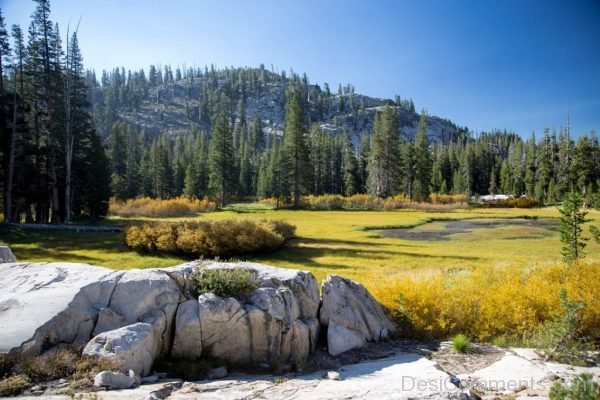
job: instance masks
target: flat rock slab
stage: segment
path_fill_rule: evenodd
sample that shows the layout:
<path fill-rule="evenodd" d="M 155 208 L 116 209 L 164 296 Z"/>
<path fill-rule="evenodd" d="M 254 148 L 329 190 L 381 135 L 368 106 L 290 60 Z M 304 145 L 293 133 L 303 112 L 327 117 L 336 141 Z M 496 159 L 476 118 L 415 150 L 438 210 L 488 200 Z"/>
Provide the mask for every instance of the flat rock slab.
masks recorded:
<path fill-rule="evenodd" d="M 31 348 L 39 347 L 45 338 L 36 336 L 47 336 L 55 342 L 74 342 L 79 334 L 83 340 L 88 340 L 94 325 L 93 319 L 102 307 L 106 307 L 115 284 L 122 273 L 85 264 L 67 263 L 9 263 L 0 265 L 0 339 L 0 353 L 6 353 L 31 340 Z"/>
<path fill-rule="evenodd" d="M 273 376 L 234 377 L 207 383 L 186 383 L 181 390 L 172 394 L 170 398 L 174 400 L 209 399 L 218 399 L 227 400 L 260 398 L 275 399 L 357 399 L 372 398 L 380 400 L 430 396 L 435 394 L 439 398 L 449 398 L 459 396 L 462 392 L 451 383 L 448 374 L 436 368 L 435 363 L 422 356 L 414 354 L 402 354 L 394 357 L 344 366 L 339 370 L 340 380 L 323 379 L 323 372 L 294 377 L 276 384 Z"/>
<path fill-rule="evenodd" d="M 576 367 L 564 364 L 545 362 L 531 349 L 509 349 L 501 359 L 484 368 L 469 374 L 461 374 L 457 377 L 481 393 L 512 394 L 516 392 L 523 396 L 531 396 L 546 395 L 555 381 L 551 376 L 557 376 L 569 382 L 576 376 L 585 372 L 600 376 L 600 367 Z"/>

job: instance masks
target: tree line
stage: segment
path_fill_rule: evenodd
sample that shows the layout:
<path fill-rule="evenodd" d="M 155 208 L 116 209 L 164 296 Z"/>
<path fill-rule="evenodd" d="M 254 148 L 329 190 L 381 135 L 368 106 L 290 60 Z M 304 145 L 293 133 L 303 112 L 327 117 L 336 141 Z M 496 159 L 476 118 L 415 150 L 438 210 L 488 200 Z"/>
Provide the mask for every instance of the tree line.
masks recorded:
<path fill-rule="evenodd" d="M 36 0 L 36 8 L 27 31 L 27 41 L 22 28 L 14 24 L 8 33 L 0 10 L 0 120 L 3 212 L 5 221 L 23 221 L 41 223 L 69 222 L 73 219 L 82 215 L 96 218 L 106 213 L 110 194 L 108 162 L 100 137 L 96 133 L 91 115 L 88 108 L 88 96 L 82 57 L 79 47 L 76 29 L 67 33 L 67 44 L 63 47 L 59 26 L 50 20 L 50 6 L 47 0 Z"/>
<path fill-rule="evenodd" d="M 431 193 L 480 195 L 489 194 L 505 194 L 535 199 L 544 205 L 560 202 L 569 191 L 576 190 L 592 203 L 600 188 L 600 145 L 594 133 L 580 135 L 576 141 L 571 138 L 568 127 L 558 132 L 545 130 L 539 142 L 533 135 L 525 141 L 517 134 L 506 132 L 482 133 L 476 137 L 466 135 L 447 144 L 430 141 L 427 133 L 426 112 L 421 113 L 415 141 L 401 138 L 396 111 L 390 105 L 375 115 L 374 133 L 363 135 L 357 149 L 349 135 L 331 135 L 317 123 L 308 126 L 297 96 L 291 93 L 286 107 L 284 132 L 282 136 L 264 133 L 260 118 L 246 123 L 243 113 L 232 120 L 225 111 L 220 111 L 209 131 L 192 130 L 191 134 L 172 137 L 166 133 L 152 138 L 141 129 L 119 122 L 114 125 L 108 141 L 108 152 L 111 162 L 113 194 L 119 199 L 147 196 L 159 198 L 213 196 L 223 205 L 229 201 L 271 197 L 298 206 L 300 196 L 306 194 L 340 194 L 348 196 L 358 193 L 367 193 L 381 197 L 402 194 L 416 201 L 427 201 Z"/>
<path fill-rule="evenodd" d="M 545 129 L 539 141 L 533 134 L 525 141 L 516 133 L 504 131 L 485 132 L 475 135 L 460 127 L 435 138 L 428 134 L 426 111 L 420 112 L 415 136 L 403 134 L 400 128 L 414 111 L 412 100 L 399 98 L 367 105 L 368 98 L 355 95 L 353 86 L 339 87 L 337 95 L 308 82 L 306 75 L 274 73 L 263 68 L 217 69 L 150 67 L 147 77 L 143 69 L 133 73 L 120 68 L 103 73 L 99 83 L 93 71 L 84 71 L 76 30 L 68 35 L 68 43 L 63 50 L 58 25 L 51 22 L 49 0 L 35 0 L 37 4 L 28 32 L 27 44 L 20 26 L 13 26 L 9 35 L 0 14 L 0 119 L 3 209 L 6 221 L 66 222 L 83 217 L 96 218 L 105 214 L 110 195 L 119 200 L 144 196 L 159 198 L 210 196 L 221 203 L 269 197 L 298 206 L 301 195 L 369 193 L 382 198 L 402 194 L 415 201 L 427 201 L 431 193 L 479 195 L 498 193 L 529 197 L 547 205 L 560 201 L 573 189 L 592 202 L 600 189 L 600 146 L 594 131 L 573 139 L 568 124 L 557 131 Z M 149 97 L 173 96 L 175 90 L 196 90 L 200 92 L 183 96 L 182 108 L 189 128 L 183 132 L 156 131 L 152 123 L 142 124 L 128 120 Z M 278 106 L 285 117 L 283 134 L 267 129 L 262 118 L 247 118 L 248 93 L 262 94 L 271 86 L 282 90 Z M 343 123 L 333 132 L 323 124 L 335 115 L 348 115 L 356 121 L 371 106 L 377 107 L 372 128 L 355 137 Z M 203 80 L 201 87 L 166 85 L 173 82 Z M 199 97 L 198 106 L 190 107 L 186 99 Z M 157 108 L 152 118 L 160 118 L 165 108 Z"/>

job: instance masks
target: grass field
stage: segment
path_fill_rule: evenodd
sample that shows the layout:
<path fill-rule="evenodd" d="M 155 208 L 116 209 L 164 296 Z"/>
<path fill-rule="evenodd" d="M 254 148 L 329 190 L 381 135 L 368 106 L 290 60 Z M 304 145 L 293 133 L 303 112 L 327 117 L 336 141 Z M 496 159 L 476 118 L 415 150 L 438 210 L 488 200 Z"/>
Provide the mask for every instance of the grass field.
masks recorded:
<path fill-rule="evenodd" d="M 419 336 L 444 337 L 458 333 L 466 333 L 481 340 L 489 340 L 535 330 L 559 309 L 559 293 L 562 287 L 568 287 L 571 294 L 587 302 L 585 327 L 589 330 L 600 330 L 600 278 L 596 271 L 600 263 L 600 245 L 590 240 L 586 248 L 587 263 L 575 269 L 560 265 L 562 244 L 555 228 L 559 214 L 556 208 L 526 209 L 469 209 L 438 212 L 408 210 L 388 211 L 312 211 L 274 210 L 264 206 L 232 205 L 223 211 L 198 215 L 197 219 L 215 220 L 236 218 L 284 220 L 297 226 L 296 236 L 282 248 L 271 253 L 239 258 L 289 268 L 309 270 L 321 281 L 328 274 L 337 274 L 362 282 L 387 308 L 396 309 L 400 298 L 404 298 L 410 307 L 409 316 Z M 139 254 L 122 246 L 120 233 L 8 229 L 0 226 L 0 241 L 9 244 L 19 261 L 61 261 L 80 262 L 120 269 L 162 267 L 175 265 L 188 260 L 179 257 Z M 416 235 L 412 238 L 403 231 L 401 238 L 380 236 L 381 229 L 407 228 Z M 464 231 L 465 226 L 488 225 L 496 219 L 517 219 L 491 228 Z M 151 219 L 109 218 L 106 224 L 122 226 Z M 600 212 L 590 211 L 583 235 L 589 236 L 590 224 L 600 225 Z M 430 240 L 444 230 L 458 227 L 440 240 Z M 161 220 L 175 222 L 185 219 L 170 218 Z M 475 219 L 460 223 L 448 221 Z M 420 235 L 422 240 L 411 240 Z"/>
<path fill-rule="evenodd" d="M 263 206 L 235 205 L 224 211 L 200 215 L 198 219 L 215 219 L 238 218 L 259 219 L 264 218 L 285 220 L 297 226 L 296 238 L 281 249 L 272 253 L 248 257 L 247 259 L 283 267 L 310 270 L 320 279 L 331 273 L 343 275 L 359 281 L 387 280 L 406 275 L 416 276 L 430 274 L 441 270 L 456 269 L 485 265 L 501 265 L 511 263 L 528 264 L 551 264 L 560 259 L 561 246 L 557 231 L 544 235 L 528 234 L 529 227 L 505 227 L 498 230 L 480 230 L 452 235 L 448 241 L 416 241 L 380 236 L 377 228 L 419 226 L 430 220 L 481 218 L 514 218 L 518 217 L 555 218 L 559 215 L 555 208 L 532 209 L 477 209 L 442 212 L 410 211 L 311 211 L 271 210 Z M 11 229 L 0 231 L 0 240 L 10 245 L 18 259 L 24 261 L 66 261 L 90 263 L 116 269 L 162 267 L 174 265 L 187 260 L 171 256 L 141 255 L 122 246 L 119 233 L 85 233 Z M 600 254 L 600 246 L 590 241 L 586 249 L 590 258 Z M 113 225 L 124 225 L 137 221 L 112 217 L 108 222 Z M 587 216 L 597 224 L 600 220 L 600 213 L 592 211 Z M 439 223 L 429 224 L 431 229 L 442 229 Z M 169 222 L 182 219 L 170 218 Z"/>

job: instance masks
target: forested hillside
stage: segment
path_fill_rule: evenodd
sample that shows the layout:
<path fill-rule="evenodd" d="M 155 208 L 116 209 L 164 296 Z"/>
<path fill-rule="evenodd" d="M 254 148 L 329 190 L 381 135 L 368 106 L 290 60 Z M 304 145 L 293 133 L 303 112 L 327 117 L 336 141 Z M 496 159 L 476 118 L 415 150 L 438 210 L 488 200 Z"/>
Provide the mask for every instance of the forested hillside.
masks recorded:
<path fill-rule="evenodd" d="M 307 76 L 264 68 L 195 68 L 150 65 L 147 70 L 133 71 L 117 68 L 98 77 L 94 71 L 85 72 L 76 32 L 69 32 L 63 46 L 58 25 L 51 22 L 49 1 L 38 0 L 27 36 L 19 26 L 9 28 L 0 20 L 0 94 L 2 101 L 0 116 L 3 209 L 6 221 L 67 222 L 76 217 L 97 217 L 105 214 L 110 195 L 120 200 L 142 196 L 158 198 L 210 196 L 222 203 L 268 197 L 291 200 L 296 206 L 301 195 L 369 193 L 381 197 L 402 194 L 416 201 L 427 201 L 431 193 L 491 194 L 499 193 L 530 197 L 546 204 L 560 201 L 566 192 L 575 189 L 592 201 L 600 186 L 600 146 L 594 132 L 580 134 L 574 141 L 567 122 L 563 128 L 545 130 L 538 139 L 533 135 L 525 141 L 518 133 L 499 131 L 474 134 L 443 119 L 417 112 L 410 98 L 390 100 L 376 99 L 355 93 L 352 85 L 341 86 L 333 93 L 328 85 L 311 85 Z"/>

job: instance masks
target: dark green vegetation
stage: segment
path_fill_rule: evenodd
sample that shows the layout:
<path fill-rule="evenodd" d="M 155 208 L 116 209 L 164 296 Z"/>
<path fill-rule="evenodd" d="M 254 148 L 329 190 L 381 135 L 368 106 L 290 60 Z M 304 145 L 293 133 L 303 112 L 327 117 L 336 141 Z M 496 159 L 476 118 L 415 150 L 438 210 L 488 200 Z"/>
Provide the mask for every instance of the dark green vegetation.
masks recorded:
<path fill-rule="evenodd" d="M 193 257 L 230 257 L 236 255 L 247 255 L 270 251 L 280 246 L 294 235 L 295 226 L 282 221 L 270 220 L 253 221 L 249 220 L 229 219 L 231 220 L 207 221 L 182 221 L 178 223 L 147 223 L 131 226 L 125 230 L 124 241 L 127 246 L 137 251 L 149 253 L 172 254 Z"/>
<path fill-rule="evenodd" d="M 540 141 L 533 136 L 525 141 L 517 134 L 502 130 L 475 135 L 442 119 L 415 113 L 413 102 L 407 99 L 383 100 L 357 95 L 350 84 L 332 93 L 328 86 L 310 85 L 306 75 L 278 73 L 263 68 L 178 68 L 149 66 L 148 71 L 125 71 L 122 67 L 103 73 L 99 80 L 93 71 L 84 72 L 75 32 L 62 47 L 58 27 L 49 20 L 50 8 L 48 0 L 38 0 L 27 40 L 19 26 L 8 31 L 0 21 L 0 95 L 3 99 L 0 114 L 3 211 L 7 221 L 59 222 L 104 215 L 110 194 L 120 200 L 142 196 L 157 198 L 210 196 L 222 203 L 266 197 L 289 201 L 298 207 L 299 195 L 370 193 L 379 196 L 402 194 L 414 201 L 426 201 L 431 193 L 524 195 L 545 204 L 561 201 L 571 189 L 582 194 L 587 204 L 597 203 L 600 177 L 600 144 L 593 133 L 573 140 L 568 126 L 558 132 L 545 130 Z"/>
<path fill-rule="evenodd" d="M 190 277 L 190 291 L 194 297 L 198 297 L 200 294 L 211 293 L 225 298 L 230 297 L 236 298 L 242 300 L 252 293 L 257 287 L 256 283 L 250 271 L 238 269 L 209 269 L 207 270 L 202 270 Z"/>
<path fill-rule="evenodd" d="M 589 238 L 582 236 L 583 231 L 582 226 L 586 221 L 585 217 L 588 211 L 582 210 L 582 200 L 580 196 L 577 192 L 571 192 L 566 196 L 562 206 L 559 210 L 561 214 L 560 223 L 560 236 L 563 246 L 562 254 L 564 263 L 572 263 L 578 259 L 584 257 L 583 251 Z"/>
<path fill-rule="evenodd" d="M 587 373 L 583 373 L 574 378 L 570 386 L 566 387 L 563 383 L 557 382 L 553 385 L 548 396 L 552 400 L 598 400 L 598 395 L 599 385 L 595 382 L 592 374 Z"/>
<path fill-rule="evenodd" d="M 28 30 L 29 35 L 26 44 L 22 28 L 13 24 L 10 37 L 0 14 L 0 141 L 2 173 L 2 193 L 4 218 L 8 221 L 24 220 L 40 223 L 69 221 L 83 215 L 94 218 L 104 215 L 108 207 L 110 171 L 108 163 L 100 137 L 96 133 L 89 106 L 85 74 L 76 31 L 66 40 L 66 49 L 62 44 L 58 26 L 49 19 L 50 7 L 47 1 L 39 0 Z M 9 43 L 12 35 L 12 50 Z"/>
<path fill-rule="evenodd" d="M 539 331 L 535 340 L 535 344 L 544 351 L 547 359 L 558 362 L 576 365 L 585 365 L 586 350 L 590 350 L 590 344 L 593 341 L 591 337 L 586 337 L 581 334 L 581 314 L 586 305 L 584 301 L 575 301 L 567 299 L 567 291 L 563 288 L 560 294 L 560 312 L 558 312 L 548 321 L 544 325 Z"/>

